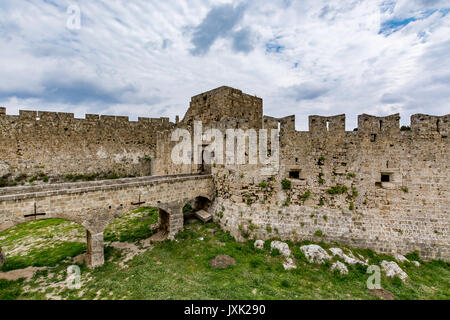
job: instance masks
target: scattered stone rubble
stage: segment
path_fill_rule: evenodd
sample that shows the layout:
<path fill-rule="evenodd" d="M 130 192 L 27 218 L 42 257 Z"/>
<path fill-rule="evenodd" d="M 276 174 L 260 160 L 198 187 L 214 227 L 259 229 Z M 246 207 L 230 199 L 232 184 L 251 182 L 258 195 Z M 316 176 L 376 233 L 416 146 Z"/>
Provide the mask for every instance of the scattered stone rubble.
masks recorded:
<path fill-rule="evenodd" d="M 301 246 L 300 249 L 304 254 L 309 263 L 314 263 L 323 264 L 335 257 L 342 259 L 345 262 L 337 261 L 333 263 L 330 269 L 332 271 L 337 270 L 342 275 L 346 275 L 350 272 L 345 264 L 352 265 L 360 264 L 368 267 L 369 260 L 364 258 L 362 255 L 358 254 L 358 258 L 351 252 L 347 254 L 340 248 L 330 248 L 329 250 L 332 254 L 332 256 L 327 253 L 327 251 L 318 245 L 313 244 L 309 245 Z M 283 266 L 285 270 L 290 270 L 296 268 L 294 261 L 291 257 L 291 251 L 289 248 L 288 244 L 280 241 L 271 241 L 271 250 L 277 249 L 285 259 Z M 408 276 L 394 261 L 384 261 L 380 264 L 387 276 L 390 277 L 398 276 L 404 281 Z M 263 249 L 264 245 L 264 241 L 260 240 L 256 240 L 254 244 L 255 248 Z M 395 255 L 396 259 L 403 262 L 408 262 L 410 261 L 403 256 Z M 416 261 L 411 261 L 417 266 L 421 265 Z"/>
<path fill-rule="evenodd" d="M 338 248 L 330 248 L 331 253 L 332 251 L 333 256 L 338 256 L 338 257 L 343 259 L 345 263 L 352 265 L 357 264 L 368 265 L 368 261 L 363 261 L 358 259 L 351 253 L 348 255 L 345 254 L 342 249 Z"/>
<path fill-rule="evenodd" d="M 386 276 L 391 278 L 397 276 L 402 280 L 404 281 L 408 276 L 398 265 L 396 262 L 390 261 L 385 261 L 385 260 L 381 262 L 381 265 L 383 269 L 386 273 Z"/>
<path fill-rule="evenodd" d="M 324 249 L 317 245 L 312 244 L 310 245 L 301 246 L 300 249 L 304 254 L 309 262 L 312 263 L 317 263 L 321 264 L 325 263 L 325 261 L 329 260 L 332 258 Z"/>
<path fill-rule="evenodd" d="M 287 243 L 282 242 L 278 241 L 272 241 L 271 244 L 271 248 L 272 250 L 277 249 L 283 256 L 287 258 L 288 257 L 291 255 L 291 252 Z"/>
<path fill-rule="evenodd" d="M 289 270 L 296 269 L 296 265 L 293 260 L 292 258 L 288 257 L 285 259 L 285 263 L 284 261 L 283 266 L 285 270 Z"/>
<path fill-rule="evenodd" d="M 404 256 L 400 254 L 395 254 L 394 257 L 397 261 L 402 262 L 409 262 L 409 260 Z"/>
<path fill-rule="evenodd" d="M 346 266 L 342 262 L 338 261 L 331 266 L 330 270 L 333 271 L 336 269 L 337 270 L 343 275 L 347 275 L 348 274 L 348 270 Z"/>
<path fill-rule="evenodd" d="M 263 249 L 264 247 L 264 241 L 262 240 L 256 240 L 254 244 L 254 247 L 258 249 Z"/>
<path fill-rule="evenodd" d="M 294 261 L 290 256 L 291 256 L 291 252 L 289 248 L 288 244 L 280 241 L 272 241 L 271 244 L 271 250 L 277 249 L 280 253 L 285 259 L 283 263 L 283 266 L 285 270 L 291 270 L 296 268 Z M 260 241 L 258 244 L 260 245 Z M 263 240 L 258 240 L 261 241 Z"/>

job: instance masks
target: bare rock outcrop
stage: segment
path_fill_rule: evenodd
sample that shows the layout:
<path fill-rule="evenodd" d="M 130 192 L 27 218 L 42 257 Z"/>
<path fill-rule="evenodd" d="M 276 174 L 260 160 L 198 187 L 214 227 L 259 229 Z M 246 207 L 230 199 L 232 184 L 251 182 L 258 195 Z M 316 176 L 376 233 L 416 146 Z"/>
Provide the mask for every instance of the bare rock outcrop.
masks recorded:
<path fill-rule="evenodd" d="M 343 275 L 347 275 L 349 271 L 348 270 L 346 266 L 342 262 L 338 261 L 331 266 L 330 270 L 332 271 L 337 270 Z"/>
<path fill-rule="evenodd" d="M 289 270 L 296 269 L 296 266 L 292 258 L 288 257 L 285 259 L 285 263 L 284 261 L 283 266 L 285 270 Z"/>
<path fill-rule="evenodd" d="M 256 240 L 254 243 L 254 247 L 258 249 L 263 249 L 264 247 L 264 241 L 262 240 Z"/>
<path fill-rule="evenodd" d="M 303 252 L 307 259 L 310 263 L 314 262 L 317 263 L 322 264 L 326 261 L 331 259 L 331 257 L 324 249 L 317 245 L 312 244 L 310 245 L 301 246 L 300 249 Z"/>
<path fill-rule="evenodd" d="M 285 243 L 280 241 L 272 241 L 271 244 L 271 248 L 272 250 L 276 249 L 285 257 L 289 257 L 291 254 L 288 244 Z"/>
<path fill-rule="evenodd" d="M 352 265 L 360 263 L 359 264 L 367 265 L 368 264 L 367 261 L 363 261 L 359 259 L 358 259 L 352 254 L 346 255 L 341 248 L 330 248 L 331 253 L 332 251 L 333 256 L 338 256 L 338 257 L 343 259 L 345 263 Z"/>
<path fill-rule="evenodd" d="M 404 256 L 400 254 L 395 254 L 394 256 L 397 261 L 402 262 L 409 262 L 409 260 Z"/>
<path fill-rule="evenodd" d="M 393 277 L 397 276 L 402 280 L 404 281 L 408 276 L 397 264 L 396 262 L 390 261 L 385 261 L 385 260 L 381 262 L 381 265 L 385 272 L 387 277 Z"/>

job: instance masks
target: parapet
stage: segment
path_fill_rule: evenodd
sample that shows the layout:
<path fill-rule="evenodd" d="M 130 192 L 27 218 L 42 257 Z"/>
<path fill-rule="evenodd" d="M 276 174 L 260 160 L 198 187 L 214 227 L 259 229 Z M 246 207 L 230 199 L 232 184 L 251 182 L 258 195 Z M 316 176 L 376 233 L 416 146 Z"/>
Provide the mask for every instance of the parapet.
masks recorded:
<path fill-rule="evenodd" d="M 266 129 L 270 130 L 271 129 L 278 129 L 280 120 L 277 118 L 276 118 L 269 116 L 263 116 L 263 128 Z"/>
<path fill-rule="evenodd" d="M 358 132 L 365 132 L 376 133 L 380 132 L 389 131 L 393 129 L 400 130 L 400 116 L 398 113 L 396 114 L 384 117 L 380 117 L 364 114 L 358 116 Z"/>
<path fill-rule="evenodd" d="M 411 116 L 411 130 L 421 132 L 437 132 L 444 136 L 448 136 L 450 119 L 450 114 L 442 116 L 436 116 L 421 114 L 416 114 Z"/>
<path fill-rule="evenodd" d="M 295 131 L 295 115 L 291 115 L 286 117 L 281 118 L 277 118 L 268 116 L 264 116 L 263 119 L 263 128 L 266 129 L 279 129 L 285 131 Z"/>
<path fill-rule="evenodd" d="M 157 127 L 165 127 L 170 128 L 172 125 L 167 117 L 155 118 L 138 118 L 138 122 L 134 121 L 130 121 L 128 116 L 99 115 L 97 114 L 86 114 L 84 119 L 79 119 L 74 117 L 74 113 L 55 112 L 28 110 L 19 110 L 19 116 L 6 115 L 6 107 L 0 107 L 0 116 L 5 118 L 17 119 L 21 122 L 40 122 L 41 124 L 56 125 L 59 123 L 65 123 L 73 121 L 90 123 L 94 122 L 98 123 L 113 124 L 121 124 L 126 125 L 136 123 L 140 123 Z"/>
<path fill-rule="evenodd" d="M 345 113 L 340 115 L 332 116 L 321 116 L 315 115 L 309 116 L 309 131 L 312 132 L 345 132 Z"/>

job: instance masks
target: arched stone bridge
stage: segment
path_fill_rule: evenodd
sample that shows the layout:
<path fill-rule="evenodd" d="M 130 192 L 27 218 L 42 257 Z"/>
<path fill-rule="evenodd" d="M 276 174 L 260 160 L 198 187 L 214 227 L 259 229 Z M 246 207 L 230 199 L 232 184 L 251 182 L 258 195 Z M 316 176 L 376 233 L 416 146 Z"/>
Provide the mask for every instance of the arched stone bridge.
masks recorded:
<path fill-rule="evenodd" d="M 214 184 L 210 175 L 173 175 L 169 176 L 157 176 L 76 183 L 55 184 L 40 186 L 6 188 L 0 189 L 0 233 L 16 225 L 37 219 L 61 218 L 75 222 L 85 227 L 87 231 L 87 264 L 91 267 L 96 267 L 104 264 L 103 232 L 110 222 L 124 214 L 139 207 L 145 206 L 158 207 L 160 212 L 159 222 L 165 224 L 169 238 L 173 238 L 177 233 L 183 229 L 183 206 L 192 200 L 201 197 L 212 201 L 215 194 Z"/>

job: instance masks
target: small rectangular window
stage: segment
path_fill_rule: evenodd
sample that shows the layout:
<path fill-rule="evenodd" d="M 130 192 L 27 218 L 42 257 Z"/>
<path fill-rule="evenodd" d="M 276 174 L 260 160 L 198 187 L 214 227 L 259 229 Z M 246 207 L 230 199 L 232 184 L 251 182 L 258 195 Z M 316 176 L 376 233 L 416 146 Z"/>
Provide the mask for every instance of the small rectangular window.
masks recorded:
<path fill-rule="evenodd" d="M 299 179 L 300 177 L 300 172 L 298 171 L 290 171 L 289 174 L 289 178 L 294 179 Z"/>
<path fill-rule="evenodd" d="M 390 182 L 390 175 L 388 174 L 382 174 L 381 177 L 381 182 Z"/>

